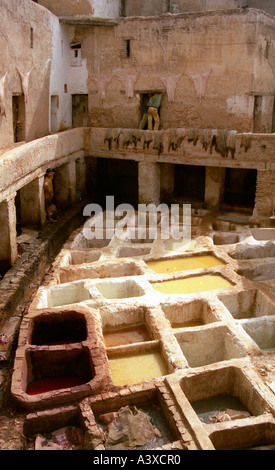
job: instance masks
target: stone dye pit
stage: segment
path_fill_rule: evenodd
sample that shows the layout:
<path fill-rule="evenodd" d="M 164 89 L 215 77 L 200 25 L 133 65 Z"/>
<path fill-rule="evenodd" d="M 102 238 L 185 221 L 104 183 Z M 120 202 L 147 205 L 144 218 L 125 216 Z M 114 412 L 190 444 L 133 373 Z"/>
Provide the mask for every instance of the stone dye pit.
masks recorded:
<path fill-rule="evenodd" d="M 25 411 L 24 434 L 36 449 L 51 448 L 67 448 L 105 450 L 146 449 L 209 450 L 262 448 L 275 449 L 275 396 L 273 391 L 275 350 L 275 303 L 274 278 L 255 281 L 241 272 L 257 269 L 259 261 L 268 268 L 273 257 L 274 241 L 255 239 L 249 226 L 230 222 L 230 229 L 237 233 L 241 241 L 230 243 L 225 235 L 223 243 L 215 244 L 215 237 L 224 225 L 211 213 L 195 217 L 197 234 L 188 246 L 161 239 L 159 232 L 149 246 L 143 239 L 140 243 L 112 238 L 108 242 L 84 247 L 81 229 L 76 230 L 66 242 L 32 301 L 21 325 L 12 378 L 11 391 L 13 397 Z M 156 287 L 174 282 L 175 288 L 159 292 Z M 181 282 L 189 284 L 189 289 L 182 288 Z M 114 429 L 124 429 L 118 436 Z"/>

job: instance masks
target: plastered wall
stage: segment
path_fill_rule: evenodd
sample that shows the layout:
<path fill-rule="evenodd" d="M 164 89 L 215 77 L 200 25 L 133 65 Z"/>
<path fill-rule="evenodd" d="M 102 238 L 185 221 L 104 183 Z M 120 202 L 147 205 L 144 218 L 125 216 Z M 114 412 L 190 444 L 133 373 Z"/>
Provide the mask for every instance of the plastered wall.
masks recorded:
<path fill-rule="evenodd" d="M 23 95 L 23 89 L 19 72 L 25 75 L 28 74 L 28 85 L 25 91 L 25 116 L 19 117 L 25 120 L 25 140 L 29 141 L 47 134 L 48 130 L 50 61 L 52 52 L 52 30 L 53 26 L 51 13 L 30 0 L 0 0 L 1 18 L 1 30 L 0 35 L 1 39 L 0 56 L 0 79 L 7 73 L 3 88 L 2 111 L 4 106 L 6 115 L 0 114 L 0 149 L 14 142 L 13 129 L 13 114 L 12 105 L 13 95 Z"/>
<path fill-rule="evenodd" d="M 86 15 L 94 16 L 95 17 L 110 18 L 119 16 L 120 8 L 120 0 L 55 0 L 38 0 L 38 3 L 48 9 L 53 13 L 58 16 Z"/>
<path fill-rule="evenodd" d="M 171 78 L 175 85 L 174 92 L 169 96 L 167 90 L 162 102 L 161 119 L 163 128 L 176 127 L 229 128 L 249 132 L 253 130 L 254 94 L 264 94 L 274 95 L 274 88 L 272 59 L 274 51 L 274 37 L 273 20 L 270 16 L 255 10 L 216 12 L 188 16 L 184 15 L 173 15 L 160 18 L 135 18 L 121 19 L 117 27 L 96 29 L 97 34 L 86 28 L 76 27 L 75 32 L 82 41 L 82 54 L 87 61 L 90 122 L 91 126 L 108 127 L 138 127 L 140 105 L 138 93 L 156 89 L 166 89 L 162 79 Z M 130 57 L 125 54 L 125 40 L 130 41 Z M 100 92 L 100 85 L 104 86 L 104 80 L 109 81 L 104 88 L 104 97 Z M 132 81 L 132 97 L 126 87 L 131 84 L 128 80 Z M 269 55 L 262 47 L 269 42 Z M 199 87 L 195 80 L 196 76 L 202 79 Z M 101 82 L 95 82 L 94 77 Z"/>

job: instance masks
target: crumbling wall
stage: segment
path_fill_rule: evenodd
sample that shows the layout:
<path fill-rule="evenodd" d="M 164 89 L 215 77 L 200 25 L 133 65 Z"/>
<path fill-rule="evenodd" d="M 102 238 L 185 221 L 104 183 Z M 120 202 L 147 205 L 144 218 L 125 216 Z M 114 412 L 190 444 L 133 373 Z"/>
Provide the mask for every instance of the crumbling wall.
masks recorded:
<path fill-rule="evenodd" d="M 99 27 L 94 31 L 79 27 L 74 30 L 83 38 L 82 54 L 87 60 L 88 75 L 89 111 L 90 124 L 95 127 L 134 128 L 138 127 L 140 117 L 140 93 L 157 90 L 164 90 L 160 114 L 162 128 L 195 128 L 234 129 L 238 131 L 253 132 L 254 93 L 261 93 L 273 95 L 274 91 L 271 59 L 267 57 L 259 46 L 258 26 L 260 22 L 273 51 L 274 35 L 268 24 L 274 23 L 270 16 L 256 10 L 245 9 L 211 12 L 189 16 L 185 15 L 165 15 L 161 17 L 143 17 L 121 18 L 117 27 Z M 99 91 L 95 78 L 103 81 L 108 78 L 103 96 Z M 125 85 L 128 77 L 136 77 L 130 95 Z M 260 80 L 255 81 L 255 69 Z M 264 69 L 266 74 L 259 74 Z"/>
<path fill-rule="evenodd" d="M 14 142 L 12 99 L 13 95 L 24 95 L 25 101 L 25 116 L 24 120 L 25 134 L 25 140 L 29 141 L 48 134 L 49 93 L 50 63 L 52 48 L 52 15 L 35 3 L 28 0 L 1 0 L 0 4 L 1 12 L 1 28 L 0 35 L 1 39 L 0 58 L 0 80 L 6 74 L 3 89 L 4 97 L 1 101 L 0 130 L 0 147 L 6 147 Z"/>
<path fill-rule="evenodd" d="M 251 8 L 257 8 L 265 11 L 273 15 L 275 15 L 275 5 L 274 0 L 246 0 L 246 4 Z"/>
<path fill-rule="evenodd" d="M 56 15 L 61 16 L 87 15 L 92 16 L 106 18 L 111 18 L 119 16 L 120 8 L 120 0 L 55 0 L 38 0 L 38 3 L 46 8 Z"/>
<path fill-rule="evenodd" d="M 130 16 L 149 16 L 160 15 L 168 11 L 169 11 L 168 4 L 167 0 L 154 0 L 148 1 L 126 0 L 122 0 L 123 8 L 123 16 L 129 17 Z"/>
<path fill-rule="evenodd" d="M 187 13 L 203 11 L 234 9 L 243 7 L 247 5 L 247 0 L 154 0 L 149 2 L 145 0 L 141 1 L 131 0 L 121 0 L 124 6 L 123 11 L 123 16 L 147 16 L 160 15 L 167 12 L 174 14 L 181 13 Z"/>

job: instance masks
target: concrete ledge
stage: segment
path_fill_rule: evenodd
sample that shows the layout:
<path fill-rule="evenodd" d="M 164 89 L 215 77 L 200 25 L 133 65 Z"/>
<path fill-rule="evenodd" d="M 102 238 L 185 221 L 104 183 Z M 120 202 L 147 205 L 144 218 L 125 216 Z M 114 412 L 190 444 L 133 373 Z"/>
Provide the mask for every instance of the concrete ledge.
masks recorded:
<path fill-rule="evenodd" d="M 48 224 L 37 239 L 32 243 L 15 266 L 7 272 L 0 284 L 0 295 L 1 299 L 0 310 L 0 326 L 1 324 L 0 337 L 2 340 L 0 346 L 0 361 L 8 361 L 16 332 L 22 318 L 24 306 L 27 301 L 39 285 L 61 247 L 70 233 L 78 227 L 83 221 L 82 211 L 83 209 L 83 204 L 78 204 L 66 212 L 66 214 L 55 224 Z"/>

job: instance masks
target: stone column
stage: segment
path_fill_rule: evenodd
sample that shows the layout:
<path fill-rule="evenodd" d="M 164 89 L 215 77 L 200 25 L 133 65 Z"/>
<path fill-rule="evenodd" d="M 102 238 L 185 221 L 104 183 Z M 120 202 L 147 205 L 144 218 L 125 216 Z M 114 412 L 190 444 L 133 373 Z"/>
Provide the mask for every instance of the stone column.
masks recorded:
<path fill-rule="evenodd" d="M 268 170 L 257 170 L 257 179 L 255 201 L 254 207 L 253 214 L 250 220 L 251 223 L 260 223 L 265 220 L 267 220 L 274 215 L 275 205 L 274 192 L 275 194 L 275 170 L 266 169 Z"/>
<path fill-rule="evenodd" d="M 174 188 L 175 178 L 174 171 L 175 168 L 174 164 L 169 164 L 163 163 L 160 165 L 161 179 L 161 197 L 164 203 L 165 203 L 167 199 L 168 201 L 173 197 L 174 193 Z"/>
<path fill-rule="evenodd" d="M 226 170 L 225 168 L 213 167 L 205 167 L 205 195 L 204 197 L 207 208 L 212 209 L 218 209 L 220 205 L 223 202 L 224 196 L 225 174 Z"/>
<path fill-rule="evenodd" d="M 80 200 L 84 198 L 86 194 L 86 160 L 84 157 L 76 160 L 76 194 L 77 200 Z"/>
<path fill-rule="evenodd" d="M 54 183 L 55 187 L 55 197 L 56 201 L 57 209 L 65 209 L 69 207 L 76 202 L 76 166 L 75 161 L 73 161 L 55 168 L 55 179 Z"/>
<path fill-rule="evenodd" d="M 0 263 L 2 267 L 8 269 L 16 262 L 18 253 L 17 252 L 17 243 L 16 220 L 15 195 L 14 195 L 0 203 L 0 216 L 1 232 L 0 255 Z"/>
<path fill-rule="evenodd" d="M 37 178 L 27 185 L 20 190 L 20 204 L 21 224 L 25 226 L 38 229 L 44 226 L 46 220 L 45 207 L 44 192 L 43 188 L 44 184 L 44 175 L 40 176 L 42 177 Z"/>
<path fill-rule="evenodd" d="M 154 163 L 142 161 L 143 162 L 139 162 L 138 173 L 138 182 L 139 200 L 139 204 L 148 204 L 152 203 L 158 205 L 160 202 L 160 167 L 158 163 Z"/>

